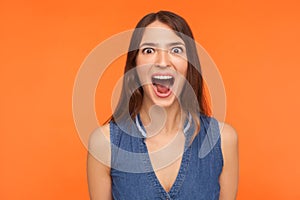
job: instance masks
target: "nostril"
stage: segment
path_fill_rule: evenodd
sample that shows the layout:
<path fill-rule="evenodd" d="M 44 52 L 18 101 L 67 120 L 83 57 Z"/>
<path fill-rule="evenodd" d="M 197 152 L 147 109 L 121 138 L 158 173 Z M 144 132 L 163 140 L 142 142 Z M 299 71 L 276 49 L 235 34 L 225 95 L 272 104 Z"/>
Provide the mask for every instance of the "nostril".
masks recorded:
<path fill-rule="evenodd" d="M 170 66 L 168 65 L 167 65 L 155 64 L 156 67 L 161 68 L 165 68 Z"/>

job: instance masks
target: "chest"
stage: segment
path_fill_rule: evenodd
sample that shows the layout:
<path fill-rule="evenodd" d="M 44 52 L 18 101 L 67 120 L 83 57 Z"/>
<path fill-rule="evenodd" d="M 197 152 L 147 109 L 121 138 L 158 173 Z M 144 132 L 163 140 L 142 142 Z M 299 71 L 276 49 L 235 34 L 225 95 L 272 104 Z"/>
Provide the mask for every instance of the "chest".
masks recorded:
<path fill-rule="evenodd" d="M 218 155 L 215 155 L 215 151 L 213 151 L 207 156 L 205 158 L 199 159 L 197 151 L 193 148 L 189 148 L 185 150 L 183 155 L 179 156 L 181 151 L 177 150 L 177 157 L 170 152 L 167 147 L 149 154 L 148 159 L 143 160 L 143 162 L 136 163 L 139 165 L 148 166 L 147 163 L 151 163 L 151 169 L 144 173 L 130 173 L 113 169 L 111 170 L 112 184 L 112 193 L 115 199 L 176 199 L 180 200 L 193 199 L 199 199 L 203 200 L 212 199 L 218 199 L 219 190 L 218 177 L 221 171 L 221 161 L 218 160 Z M 117 162 L 120 158 L 121 163 L 128 163 L 129 159 L 123 160 L 124 156 L 119 153 L 115 153 Z M 135 161 L 135 159 L 130 159 L 131 161 Z"/>
<path fill-rule="evenodd" d="M 181 166 L 182 158 L 184 151 L 184 143 L 185 139 L 183 134 L 179 134 L 172 140 L 146 141 L 146 147 L 148 151 L 151 164 L 154 173 L 160 184 L 164 189 L 164 190 L 168 192 L 171 190 L 172 186 L 176 180 Z"/>
<path fill-rule="evenodd" d="M 160 184 L 166 192 L 169 192 L 171 189 L 178 175 L 180 168 L 182 159 L 182 155 L 181 157 L 171 163 L 167 164 L 169 165 L 161 169 L 154 171 L 155 175 L 158 180 Z"/>

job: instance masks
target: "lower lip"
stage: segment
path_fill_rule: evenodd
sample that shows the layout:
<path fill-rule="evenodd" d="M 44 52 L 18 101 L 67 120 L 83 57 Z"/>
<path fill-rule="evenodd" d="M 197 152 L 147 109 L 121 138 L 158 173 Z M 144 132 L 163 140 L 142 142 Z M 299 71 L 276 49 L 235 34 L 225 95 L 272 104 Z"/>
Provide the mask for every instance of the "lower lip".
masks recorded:
<path fill-rule="evenodd" d="M 169 91 L 166 93 L 161 93 L 157 91 L 157 87 L 153 85 L 152 86 L 154 91 L 157 97 L 158 96 L 160 98 L 166 98 L 170 96 L 172 92 L 170 88 Z"/>

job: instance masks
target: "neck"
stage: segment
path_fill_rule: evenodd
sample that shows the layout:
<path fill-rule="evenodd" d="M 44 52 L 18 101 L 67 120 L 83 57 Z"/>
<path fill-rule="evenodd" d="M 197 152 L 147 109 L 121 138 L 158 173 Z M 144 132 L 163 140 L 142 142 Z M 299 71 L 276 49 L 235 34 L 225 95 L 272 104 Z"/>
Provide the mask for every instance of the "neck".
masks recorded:
<path fill-rule="evenodd" d="M 161 107 L 154 105 L 151 106 L 143 105 L 140 111 L 140 116 L 142 121 L 145 126 L 147 133 L 152 135 L 161 133 L 165 134 L 170 135 L 176 134 L 178 131 L 183 129 L 183 125 L 185 121 L 186 117 L 186 115 L 180 107 L 181 106 L 177 103 L 169 107 Z"/>

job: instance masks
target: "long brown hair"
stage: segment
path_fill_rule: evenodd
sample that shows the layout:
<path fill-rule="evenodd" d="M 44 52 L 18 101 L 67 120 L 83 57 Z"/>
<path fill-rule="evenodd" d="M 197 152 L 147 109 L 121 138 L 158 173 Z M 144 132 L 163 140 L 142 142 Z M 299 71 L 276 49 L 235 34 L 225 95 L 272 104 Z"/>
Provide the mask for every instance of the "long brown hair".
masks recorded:
<path fill-rule="evenodd" d="M 142 105 L 144 92 L 142 87 L 140 87 L 138 76 L 135 70 L 136 64 L 136 60 L 139 50 L 139 46 L 142 39 L 145 27 L 155 21 L 161 22 L 169 26 L 184 42 L 186 46 L 188 65 L 186 78 L 196 97 L 191 99 L 187 87 L 189 86 L 185 84 L 179 99 L 183 110 L 188 113 L 191 113 L 193 120 L 197 125 L 197 131 L 200 127 L 199 116 L 198 117 L 199 112 L 206 115 L 211 115 L 210 108 L 205 93 L 201 71 L 200 63 L 193 35 L 189 26 L 185 20 L 177 14 L 167 11 L 158 11 L 160 12 L 147 14 L 138 23 L 132 35 L 131 39 L 125 67 L 123 84 L 120 98 L 112 117 L 107 121 L 119 119 L 130 116 L 132 120 L 139 112 Z M 133 73 L 126 73 L 132 71 L 133 69 Z"/>

